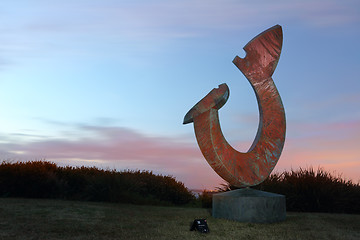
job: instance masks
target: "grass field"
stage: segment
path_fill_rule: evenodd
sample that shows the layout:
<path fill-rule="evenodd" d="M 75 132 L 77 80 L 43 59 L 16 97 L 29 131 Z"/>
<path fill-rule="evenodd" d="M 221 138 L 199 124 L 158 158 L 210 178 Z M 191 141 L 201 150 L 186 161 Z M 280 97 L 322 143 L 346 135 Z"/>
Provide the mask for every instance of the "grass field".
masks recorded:
<path fill-rule="evenodd" d="M 326 239 L 360 239 L 360 215 L 306 213 L 287 213 L 287 218 L 284 222 L 272 224 L 258 224 L 242 223 L 212 218 L 209 210 L 200 208 L 165 207 L 104 203 L 35 199 L 0 198 L 0 240 L 27 239 L 42 239 L 46 240 L 59 239 L 70 240 L 109 239 L 206 239 L 274 239 L 278 240 L 285 239 L 315 239 L 319 240 Z M 206 218 L 211 232 L 207 234 L 189 231 L 190 223 L 196 218 Z"/>

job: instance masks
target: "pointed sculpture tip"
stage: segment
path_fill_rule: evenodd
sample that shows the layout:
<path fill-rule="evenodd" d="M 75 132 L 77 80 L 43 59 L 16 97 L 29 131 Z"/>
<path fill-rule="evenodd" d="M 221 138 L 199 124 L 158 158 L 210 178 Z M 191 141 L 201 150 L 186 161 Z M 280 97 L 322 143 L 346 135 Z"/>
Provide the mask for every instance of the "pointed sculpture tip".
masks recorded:
<path fill-rule="evenodd" d="M 192 111 L 191 112 L 192 108 L 185 116 L 183 121 L 183 125 L 193 122 Z"/>
<path fill-rule="evenodd" d="M 258 36 L 266 32 L 273 31 L 281 31 L 282 33 L 282 26 L 278 24 L 276 25 L 275 25 L 272 27 L 271 27 L 259 34 L 258 35 Z"/>
<path fill-rule="evenodd" d="M 267 36 L 271 37 L 272 38 L 282 44 L 283 35 L 282 32 L 282 28 L 279 24 L 276 25 L 265 30 L 264 31 L 257 35 L 245 45 L 243 49 L 247 52 L 247 48 L 253 43 L 258 41 L 258 40 Z"/>
<path fill-rule="evenodd" d="M 267 29 L 256 36 L 246 44 L 243 48 L 246 54 L 244 58 L 241 58 L 237 56 L 233 59 L 233 62 L 240 71 L 246 76 L 250 73 L 256 72 L 260 74 L 265 74 L 271 77 L 276 67 L 279 60 L 282 48 L 283 38 L 282 28 L 280 25 L 276 25 Z M 261 60 L 260 56 L 264 56 Z"/>
<path fill-rule="evenodd" d="M 193 122 L 196 117 L 209 110 L 212 108 L 219 110 L 227 101 L 229 97 L 229 89 L 226 83 L 222 83 L 218 87 L 213 89 L 202 99 L 193 107 L 188 111 L 184 118 L 183 124 L 187 124 Z"/>

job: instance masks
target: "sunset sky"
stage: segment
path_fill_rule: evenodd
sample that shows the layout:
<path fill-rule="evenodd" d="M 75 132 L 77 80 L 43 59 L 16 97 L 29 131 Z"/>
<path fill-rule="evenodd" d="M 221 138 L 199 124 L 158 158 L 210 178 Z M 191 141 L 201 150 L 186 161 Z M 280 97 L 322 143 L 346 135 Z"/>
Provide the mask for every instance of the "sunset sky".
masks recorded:
<path fill-rule="evenodd" d="M 183 119 L 188 110 L 211 90 L 224 82 L 230 87 L 230 99 L 219 112 L 221 124 L 225 137 L 237 151 L 246 152 L 254 139 L 258 124 L 258 108 L 255 95 L 249 83 L 231 61 L 237 55 L 244 57 L 243 46 L 257 34 L 277 24 L 282 26 L 284 39 L 281 57 L 273 78 L 284 103 L 287 121 L 286 144 L 274 172 L 309 167 L 321 167 L 358 183 L 360 177 L 360 0 L 319 0 L 281 1 L 207 0 L 158 1 L 148 0 L 59 0 L 55 1 L 35 0 L 3 0 L 0 4 L 0 159 L 8 161 L 47 160 L 61 165 L 90 166 L 120 170 L 127 169 L 150 170 L 158 174 L 171 175 L 191 189 L 212 189 L 224 182 L 209 166 L 198 148 L 192 124 L 182 125 Z"/>

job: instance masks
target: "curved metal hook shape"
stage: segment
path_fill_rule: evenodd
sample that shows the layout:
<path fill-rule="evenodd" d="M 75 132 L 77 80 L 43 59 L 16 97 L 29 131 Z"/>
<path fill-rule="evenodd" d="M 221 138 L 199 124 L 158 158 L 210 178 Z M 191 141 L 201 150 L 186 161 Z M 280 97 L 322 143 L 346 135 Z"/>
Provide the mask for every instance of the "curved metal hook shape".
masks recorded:
<path fill-rule="evenodd" d="M 219 88 L 214 89 L 191 109 L 186 115 L 184 119 L 184 124 L 194 122 L 195 135 L 199 146 L 205 158 L 217 174 L 232 185 L 239 187 L 253 186 L 259 184 L 268 177 L 275 166 L 281 154 L 285 140 L 286 127 L 285 112 L 280 96 L 274 83 L 271 77 L 277 65 L 280 56 L 282 45 L 282 31 L 281 26 L 277 25 L 259 34 L 244 47 L 247 56 L 243 59 L 237 56 L 232 61 L 246 77 L 255 91 L 258 103 L 260 116 L 258 129 L 256 137 L 248 152 L 244 153 L 236 151 L 225 139 L 222 133 L 219 122 L 218 111 L 226 102 L 229 96 L 229 90 L 226 84 L 219 85 Z"/>

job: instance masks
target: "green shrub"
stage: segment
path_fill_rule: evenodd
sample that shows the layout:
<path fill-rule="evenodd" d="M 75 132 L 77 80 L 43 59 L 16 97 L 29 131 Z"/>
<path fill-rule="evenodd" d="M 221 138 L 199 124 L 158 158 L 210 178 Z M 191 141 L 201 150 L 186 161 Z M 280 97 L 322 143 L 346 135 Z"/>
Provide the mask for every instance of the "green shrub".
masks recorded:
<path fill-rule="evenodd" d="M 51 163 L 37 161 L 39 162 L 28 162 L 21 165 L 19 164 L 14 164 L 3 162 L 0 166 L 0 195 L 6 196 L 38 198 L 51 198 L 55 197 L 59 187 L 57 182 L 56 173 L 56 165 Z"/>
<path fill-rule="evenodd" d="M 0 166 L 0 196 L 7 197 L 53 198 L 93 201 L 103 201 L 142 204 L 164 205 L 175 204 L 186 204 L 195 199 L 194 195 L 185 187 L 183 183 L 176 181 L 173 177 L 169 176 L 156 175 L 148 171 L 128 171 L 118 172 L 114 170 L 103 170 L 92 167 L 59 167 L 55 164 L 44 161 L 34 161 L 32 162 L 21 162 L 13 163 L 3 162 Z"/>
<path fill-rule="evenodd" d="M 201 206 L 204 208 L 212 208 L 212 197 L 214 192 L 205 190 L 199 195 L 199 201 L 201 202 Z"/>
<path fill-rule="evenodd" d="M 360 214 L 360 184 L 356 184 L 351 181 L 346 181 L 339 176 L 335 176 L 320 168 L 316 171 L 312 168 L 304 169 L 301 168 L 296 171 L 292 170 L 281 173 L 273 173 L 262 183 L 252 188 L 285 195 L 286 199 L 286 206 L 288 211 L 313 212 L 353 213 Z M 217 190 L 222 191 L 227 191 L 236 189 L 237 188 L 230 185 L 223 185 Z"/>

